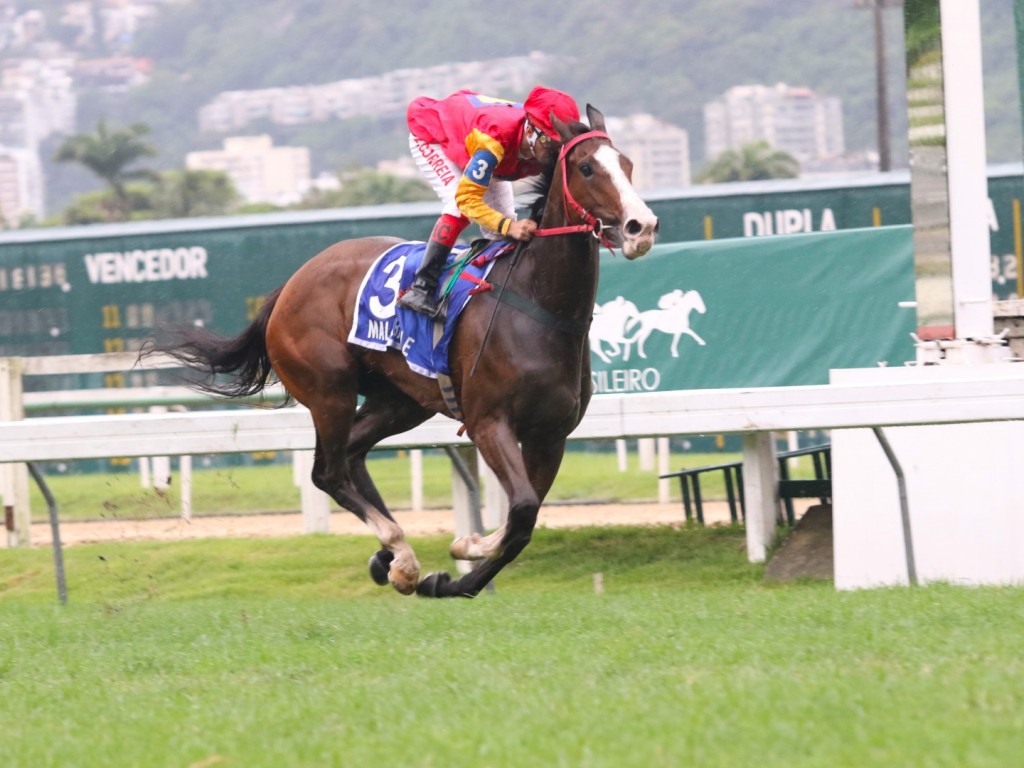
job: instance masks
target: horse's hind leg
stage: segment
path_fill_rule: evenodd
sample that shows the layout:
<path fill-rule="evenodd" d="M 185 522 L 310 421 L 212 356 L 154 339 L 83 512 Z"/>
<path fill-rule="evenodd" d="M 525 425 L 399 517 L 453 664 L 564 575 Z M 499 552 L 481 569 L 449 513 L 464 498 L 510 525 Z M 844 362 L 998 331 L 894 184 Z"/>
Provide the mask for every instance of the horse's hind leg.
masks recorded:
<path fill-rule="evenodd" d="M 401 594 L 412 594 L 419 579 L 420 566 L 412 549 L 405 540 L 404 533 L 388 512 L 366 499 L 360 489 L 359 470 L 354 474 L 348 458 L 350 438 L 356 406 L 356 389 L 336 388 L 328 390 L 331 394 L 308 404 L 316 428 L 317 445 L 312 478 L 315 485 L 329 495 L 342 507 L 352 512 L 367 524 L 390 557 L 388 579 Z"/>
<path fill-rule="evenodd" d="M 385 380 L 381 379 L 373 383 L 373 388 L 356 414 L 349 441 L 347 458 L 350 472 L 358 492 L 378 510 L 389 518 L 393 519 L 366 466 L 367 453 L 382 439 L 411 429 L 426 420 L 431 413 Z M 389 572 L 394 560 L 393 552 L 384 547 L 370 558 L 370 573 L 375 582 L 383 586 L 389 582 Z"/>

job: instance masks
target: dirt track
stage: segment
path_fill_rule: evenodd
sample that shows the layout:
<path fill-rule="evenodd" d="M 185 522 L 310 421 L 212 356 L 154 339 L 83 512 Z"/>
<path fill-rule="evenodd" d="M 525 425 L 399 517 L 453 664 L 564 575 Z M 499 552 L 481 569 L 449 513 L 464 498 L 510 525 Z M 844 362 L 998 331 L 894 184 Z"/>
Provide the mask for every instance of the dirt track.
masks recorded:
<path fill-rule="evenodd" d="M 91 542 L 122 540 L 178 540 L 213 537 L 232 537 L 237 538 L 296 535 L 304 532 L 302 517 L 298 513 L 237 516 L 196 517 L 189 521 L 178 518 L 84 522 L 62 522 L 60 528 L 61 544 L 68 545 Z M 666 525 L 681 524 L 685 519 L 682 506 L 678 501 L 665 504 L 650 503 L 601 505 L 555 505 L 542 507 L 538 526 L 560 528 L 612 525 Z M 431 510 L 422 512 L 400 511 L 395 513 L 397 520 L 410 537 L 454 533 L 453 516 L 451 510 Z M 346 512 L 337 511 L 331 514 L 330 531 L 335 534 L 369 535 L 369 530 L 354 516 Z M 708 524 L 728 522 L 728 511 L 725 503 L 707 503 L 704 508 Z M 44 523 L 36 523 L 32 525 L 31 542 L 33 546 L 49 546 L 51 542 L 50 526 Z"/>

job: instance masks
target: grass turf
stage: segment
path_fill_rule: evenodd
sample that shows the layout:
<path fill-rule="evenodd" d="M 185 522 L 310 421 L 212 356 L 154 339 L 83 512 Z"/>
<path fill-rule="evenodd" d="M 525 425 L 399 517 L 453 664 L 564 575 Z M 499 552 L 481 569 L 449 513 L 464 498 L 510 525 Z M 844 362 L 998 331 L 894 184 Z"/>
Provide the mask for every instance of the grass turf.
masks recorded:
<path fill-rule="evenodd" d="M 279 539 L 117 543 L 68 548 L 70 606 L 57 608 L 48 550 L 9 550 L 0 564 L 0 713 L 12 726 L 0 742 L 0 764 L 19 766 L 298 766 L 400 764 L 415 766 L 738 766 L 1005 766 L 1018 764 L 1024 721 L 1024 665 L 1018 648 L 1024 625 L 1024 589 L 958 589 L 949 586 L 836 593 L 829 582 L 769 586 L 745 559 L 742 530 L 733 528 L 539 530 L 527 551 L 499 577 L 497 590 L 473 601 L 409 599 L 373 585 L 365 575 L 365 559 L 375 547 L 370 537 L 297 536 Z M 446 538 L 414 541 L 425 569 L 444 567 Z M 594 593 L 593 573 L 604 575 L 605 592 Z"/>

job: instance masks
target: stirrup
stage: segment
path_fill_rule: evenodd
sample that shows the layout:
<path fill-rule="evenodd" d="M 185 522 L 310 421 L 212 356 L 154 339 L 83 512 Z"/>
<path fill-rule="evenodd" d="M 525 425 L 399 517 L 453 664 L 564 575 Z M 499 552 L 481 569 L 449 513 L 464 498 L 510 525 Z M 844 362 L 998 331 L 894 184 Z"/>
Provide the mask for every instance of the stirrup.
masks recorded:
<path fill-rule="evenodd" d="M 413 285 L 398 301 L 397 305 L 434 319 L 443 322 L 446 316 L 446 300 L 438 301 L 433 298 L 432 294 L 422 287 Z"/>

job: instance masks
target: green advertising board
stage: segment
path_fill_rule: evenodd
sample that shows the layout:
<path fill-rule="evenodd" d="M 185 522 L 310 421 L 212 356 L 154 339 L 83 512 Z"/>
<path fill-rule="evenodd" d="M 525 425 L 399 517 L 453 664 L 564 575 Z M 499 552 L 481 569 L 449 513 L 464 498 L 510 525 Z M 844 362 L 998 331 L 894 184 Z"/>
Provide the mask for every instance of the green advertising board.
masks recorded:
<path fill-rule="evenodd" d="M 284 283 L 299 266 L 328 245 L 342 239 L 385 233 L 413 240 L 428 235 L 436 215 L 432 207 L 417 215 L 407 207 L 395 206 L 401 215 L 371 215 L 351 211 L 332 215 L 245 217 L 214 220 L 192 220 L 61 230 L 55 236 L 45 230 L 10 234 L 0 242 L 0 355 L 45 355 L 127 351 L 135 350 L 156 324 L 198 323 L 224 334 L 240 331 L 259 307 L 265 294 Z"/>
<path fill-rule="evenodd" d="M 902 226 L 775 237 L 660 245 L 639 261 L 605 256 L 591 335 L 593 378 L 596 393 L 819 384 L 827 383 L 829 369 L 902 364 L 915 356 L 910 334 L 915 328 L 914 310 L 899 305 L 914 298 L 914 281 L 911 227 Z"/>
<path fill-rule="evenodd" d="M 860 260 L 869 265 L 876 255 L 841 259 L 819 249 L 790 251 L 790 237 L 831 235 L 855 230 L 877 232 L 877 256 L 893 267 L 912 263 L 908 241 L 892 227 L 910 224 L 907 174 L 895 172 L 824 181 L 799 180 L 704 186 L 651 197 L 650 203 L 661 220 L 661 245 L 638 266 L 607 257 L 595 327 L 611 324 L 620 308 L 602 306 L 622 295 L 642 312 L 669 310 L 673 291 L 697 290 L 708 308 L 690 313 L 691 327 L 707 344 L 685 334 L 678 339 L 673 366 L 686 355 L 703 354 L 701 367 L 673 369 L 652 386 L 649 371 L 643 387 L 747 386 L 824 380 L 820 369 L 811 380 L 803 362 L 786 362 L 797 307 L 806 312 L 815 291 L 833 290 L 832 275 L 843 274 L 850 304 L 873 305 L 880 293 L 898 293 L 900 302 L 913 299 L 914 287 L 886 276 L 871 283 L 872 271 L 846 274 Z M 74 354 L 135 349 L 158 322 L 199 323 L 222 334 L 234 334 L 244 327 L 266 293 L 283 283 L 304 261 L 334 241 L 360 236 L 388 234 L 409 239 L 425 239 L 436 219 L 436 206 L 427 203 L 351 209 L 7 232 L 0 235 L 0 355 Z M 1021 293 L 1019 264 L 1021 250 L 1021 172 L 1019 166 L 989 170 L 993 295 L 1004 299 Z M 870 354 L 852 326 L 824 329 L 848 350 L 860 350 L 849 364 L 870 364 L 899 356 L 883 351 Z M 629 362 L 612 356 L 612 344 L 602 341 L 593 354 L 595 371 L 629 370 L 636 385 L 640 340 L 631 345 Z M 726 344 L 707 327 L 726 321 L 744 352 L 726 361 Z M 130 372 L 123 382 L 115 375 L 89 386 L 149 385 L 152 374 Z M 665 334 L 650 327 L 644 353 L 654 354 Z M 836 359 L 836 350 L 825 340 L 814 348 L 824 362 Z M 631 298 L 634 279 L 655 294 Z M 44 385 L 57 390 L 81 385 L 54 378 Z M 908 344 L 901 325 L 891 343 Z M 897 317 L 909 324 L 913 312 L 905 309 Z M 736 290 L 731 298 L 722 292 L 731 285 Z M 606 389 L 622 386 L 609 379 Z"/>
<path fill-rule="evenodd" d="M 754 182 L 698 186 L 649 196 L 648 201 L 661 222 L 662 242 L 690 242 L 700 240 L 756 237 L 910 224 L 909 175 L 905 170 L 881 174 L 852 174 L 842 177 Z M 990 166 L 988 176 L 992 290 L 994 298 L 1005 299 L 1024 296 L 1024 275 L 1021 270 L 1024 247 L 1022 228 L 1021 203 L 1024 187 L 1019 164 Z"/>

